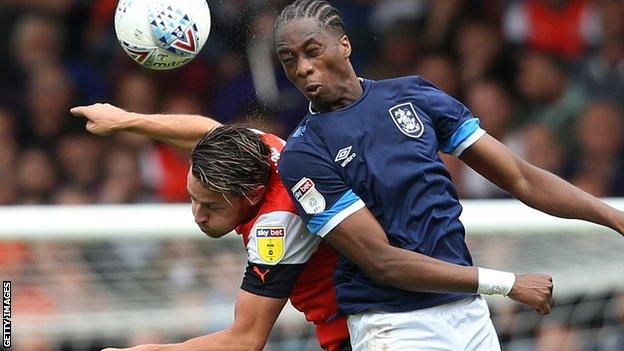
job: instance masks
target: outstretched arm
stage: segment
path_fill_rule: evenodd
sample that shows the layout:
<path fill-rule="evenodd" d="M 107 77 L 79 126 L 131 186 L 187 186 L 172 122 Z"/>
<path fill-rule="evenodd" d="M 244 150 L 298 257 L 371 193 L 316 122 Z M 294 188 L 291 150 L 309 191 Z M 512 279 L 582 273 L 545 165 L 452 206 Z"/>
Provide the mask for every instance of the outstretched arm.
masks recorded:
<path fill-rule="evenodd" d="M 558 217 L 579 219 L 588 221 L 609 227 L 624 235 L 624 212 L 617 210 L 553 174 L 531 165 L 514 154 L 509 149 L 492 137 L 486 134 L 461 154 L 460 159 L 473 169 L 516 198 L 529 206 Z"/>
<path fill-rule="evenodd" d="M 182 343 L 161 345 L 151 344 L 141 345 L 124 349 L 108 348 L 103 351 L 218 351 L 239 351 L 262 350 L 267 341 L 269 334 L 287 299 L 283 298 L 279 299 L 260 296 L 241 290 L 237 299 L 234 323 L 228 328 L 218 332 L 188 340 Z"/>
<path fill-rule="evenodd" d="M 357 265 L 372 279 L 379 284 L 416 292 L 466 292 L 473 293 L 488 287 L 486 283 L 498 284 L 496 276 L 488 278 L 478 275 L 488 271 L 475 267 L 468 267 L 450 263 L 411 251 L 391 246 L 381 225 L 367 208 L 363 208 L 350 215 L 325 236 L 326 240 L 340 252 Z M 551 277 L 541 274 L 516 274 L 511 289 L 507 296 L 514 300 L 532 306 L 538 314 L 549 314 L 553 286 Z M 488 289 L 490 294 L 501 294 L 495 289 Z"/>
<path fill-rule="evenodd" d="M 74 116 L 87 118 L 86 129 L 91 133 L 102 136 L 110 135 L 120 131 L 126 131 L 144 135 L 184 149 L 191 150 L 207 132 L 222 124 L 210 118 L 196 115 L 169 115 L 153 114 L 149 115 L 129 112 L 109 104 L 98 104 L 87 106 L 74 107 L 70 111 Z"/>
<path fill-rule="evenodd" d="M 395 247 L 390 244 L 384 229 L 365 204 L 344 181 L 331 160 L 335 159 L 320 149 L 313 149 L 305 145 L 282 152 L 279 168 L 279 174 L 289 192 L 294 203 L 311 232 L 323 238 L 358 267 L 376 283 L 414 292 L 473 292 L 506 295 L 513 299 L 530 305 L 543 315 L 550 311 L 550 299 L 552 292 L 552 279 L 546 275 L 534 274 L 514 274 L 448 263 L 416 252 Z"/>

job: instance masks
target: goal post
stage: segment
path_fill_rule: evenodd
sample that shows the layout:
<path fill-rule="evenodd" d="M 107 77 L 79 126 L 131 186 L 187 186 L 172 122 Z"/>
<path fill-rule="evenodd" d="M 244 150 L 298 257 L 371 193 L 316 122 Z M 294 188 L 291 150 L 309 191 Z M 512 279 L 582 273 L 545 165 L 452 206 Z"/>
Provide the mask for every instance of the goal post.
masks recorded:
<path fill-rule="evenodd" d="M 69 240 L 76 239 L 85 240 L 112 239 L 116 237 L 125 238 L 131 237 L 136 238 L 165 238 L 170 236 L 172 232 L 188 237 L 194 237 L 200 233 L 193 220 L 189 204 L 133 204 L 131 205 L 101 205 L 61 206 L 57 205 L 39 206 L 0 206 L 0 240 L 13 240 L 17 239 L 30 240 L 46 239 L 51 240 Z M 566 233 L 607 232 L 611 229 L 583 221 L 557 218 L 531 208 L 515 200 L 464 200 L 461 218 L 468 234 L 489 235 L 504 232 L 510 234 L 522 234 L 527 232 L 554 233 Z M 604 199 L 612 206 L 624 210 L 624 199 Z"/>

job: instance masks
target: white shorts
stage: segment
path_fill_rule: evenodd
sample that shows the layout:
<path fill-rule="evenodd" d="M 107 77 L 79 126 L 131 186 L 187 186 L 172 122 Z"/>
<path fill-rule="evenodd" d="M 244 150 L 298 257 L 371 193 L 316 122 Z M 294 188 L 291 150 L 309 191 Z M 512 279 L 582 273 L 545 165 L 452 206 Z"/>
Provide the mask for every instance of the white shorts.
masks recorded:
<path fill-rule="evenodd" d="M 397 351 L 401 350 L 446 351 L 500 351 L 500 346 L 497 335 L 491 320 L 488 307 L 484 299 L 480 296 L 465 299 L 425 309 L 398 313 L 391 313 L 381 312 L 352 315 L 348 316 L 348 327 L 353 351 Z"/>

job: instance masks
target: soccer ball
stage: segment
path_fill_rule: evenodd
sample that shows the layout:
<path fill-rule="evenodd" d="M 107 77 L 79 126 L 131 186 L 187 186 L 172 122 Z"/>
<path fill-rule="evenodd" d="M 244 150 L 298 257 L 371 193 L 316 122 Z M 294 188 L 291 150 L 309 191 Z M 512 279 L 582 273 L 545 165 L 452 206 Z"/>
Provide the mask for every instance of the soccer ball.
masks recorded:
<path fill-rule="evenodd" d="M 120 0 L 117 6 L 114 23 L 117 37 L 124 51 L 134 60 L 145 67 L 156 70 L 165 70 L 179 67 L 191 61 L 199 52 L 205 43 L 209 35 L 211 24 L 211 18 L 209 8 L 206 0 Z"/>

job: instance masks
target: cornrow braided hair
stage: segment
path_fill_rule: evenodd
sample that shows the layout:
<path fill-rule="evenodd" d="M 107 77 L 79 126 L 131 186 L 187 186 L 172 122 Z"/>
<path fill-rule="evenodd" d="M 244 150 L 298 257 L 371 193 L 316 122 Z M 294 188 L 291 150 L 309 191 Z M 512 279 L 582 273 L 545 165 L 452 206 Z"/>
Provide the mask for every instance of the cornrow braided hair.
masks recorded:
<path fill-rule="evenodd" d="M 244 127 L 224 125 L 216 128 L 207 133 L 199 142 L 192 151 L 190 158 L 192 174 L 208 189 L 223 194 L 231 194 L 244 197 L 251 190 L 260 185 L 267 185 L 270 173 L 270 149 L 258 134 Z"/>
<path fill-rule="evenodd" d="M 284 8 L 276 20 L 274 27 L 274 34 L 285 24 L 294 20 L 306 18 L 315 18 L 321 26 L 328 29 L 341 36 L 346 34 L 346 29 L 339 11 L 326 1 L 322 0 L 298 0 Z"/>

